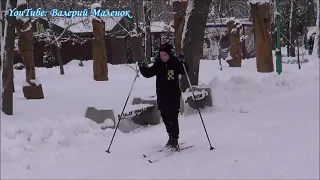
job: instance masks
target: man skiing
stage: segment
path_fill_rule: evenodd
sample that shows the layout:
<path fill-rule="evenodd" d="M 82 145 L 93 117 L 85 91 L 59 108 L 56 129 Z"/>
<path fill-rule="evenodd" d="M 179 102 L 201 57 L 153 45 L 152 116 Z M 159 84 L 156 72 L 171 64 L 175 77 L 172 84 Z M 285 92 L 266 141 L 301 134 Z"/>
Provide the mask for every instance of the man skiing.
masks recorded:
<path fill-rule="evenodd" d="M 144 77 L 148 78 L 156 76 L 156 88 L 158 109 L 160 110 L 162 119 L 166 127 L 167 132 L 169 136 L 169 139 L 165 147 L 175 150 L 179 150 L 179 145 L 178 141 L 179 135 L 179 127 L 178 118 L 180 107 L 180 103 L 181 91 L 179 81 L 179 75 L 185 75 L 183 63 L 185 66 L 188 73 L 189 68 L 185 61 L 183 56 L 175 57 L 172 52 L 172 46 L 167 43 L 161 45 L 159 49 L 159 54 L 155 58 L 154 64 L 149 68 L 143 60 L 139 64 L 141 73 Z"/>

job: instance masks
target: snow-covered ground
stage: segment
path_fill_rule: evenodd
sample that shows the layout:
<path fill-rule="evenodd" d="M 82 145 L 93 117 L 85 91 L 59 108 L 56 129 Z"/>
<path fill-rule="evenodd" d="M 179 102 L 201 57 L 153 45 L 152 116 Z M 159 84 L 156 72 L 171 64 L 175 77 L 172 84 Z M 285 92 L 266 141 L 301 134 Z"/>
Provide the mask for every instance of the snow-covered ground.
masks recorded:
<path fill-rule="evenodd" d="M 121 109 L 125 101 L 135 73 L 131 68 L 125 65 L 109 66 L 109 82 L 94 82 L 92 75 L 92 62 L 84 62 L 84 67 L 79 67 L 77 62 L 72 62 L 65 66 L 66 75 L 59 75 L 58 68 L 49 69 L 37 68 L 37 76 L 43 85 L 45 100 L 25 100 L 22 91 L 25 71 L 15 71 L 14 117 L 1 114 L 1 178 L 46 179 L 156 179 L 224 179 L 228 178 L 241 179 L 253 178 L 258 179 L 319 179 L 319 67 L 312 62 L 303 64 L 301 71 L 296 64 L 283 64 L 284 73 L 279 76 L 275 73 L 256 73 L 255 59 L 244 60 L 242 68 L 230 68 L 224 63 L 222 73 L 219 69 L 218 61 L 202 61 L 200 68 L 200 83 L 211 87 L 213 91 L 214 107 L 201 112 L 203 116 L 214 150 L 209 152 L 209 146 L 198 113 L 180 118 L 181 135 L 180 142 L 186 141 L 194 147 L 153 164 L 148 163 L 141 155 L 158 149 L 166 143 L 167 137 L 163 124 L 138 128 L 128 122 L 126 125 L 136 129 L 129 133 L 117 132 L 110 154 L 104 151 L 108 148 L 114 129 L 101 130 L 100 125 L 84 117 L 86 108 L 90 106 L 107 109 Z M 155 78 L 146 79 L 140 76 L 135 85 L 131 97 L 155 95 Z"/>

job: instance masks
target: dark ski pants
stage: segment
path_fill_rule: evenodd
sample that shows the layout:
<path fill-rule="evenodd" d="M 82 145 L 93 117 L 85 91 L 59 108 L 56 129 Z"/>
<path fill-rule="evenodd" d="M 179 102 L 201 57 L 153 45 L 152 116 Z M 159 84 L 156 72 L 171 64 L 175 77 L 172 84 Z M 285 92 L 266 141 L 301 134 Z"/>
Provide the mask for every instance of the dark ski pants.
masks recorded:
<path fill-rule="evenodd" d="M 175 110 L 169 109 L 171 110 L 162 110 L 161 113 L 162 119 L 166 127 L 167 132 L 170 138 L 174 138 L 178 139 L 179 137 L 179 122 L 178 124 L 179 109 L 173 109 Z"/>

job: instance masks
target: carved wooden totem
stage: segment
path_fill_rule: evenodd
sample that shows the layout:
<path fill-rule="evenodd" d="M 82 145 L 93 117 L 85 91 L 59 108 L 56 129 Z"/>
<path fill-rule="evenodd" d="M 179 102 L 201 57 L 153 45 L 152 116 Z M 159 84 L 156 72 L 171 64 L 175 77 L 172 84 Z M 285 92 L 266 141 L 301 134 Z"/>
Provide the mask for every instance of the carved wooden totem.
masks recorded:
<path fill-rule="evenodd" d="M 17 17 L 16 28 L 17 33 L 19 38 L 18 42 L 18 46 L 26 71 L 26 81 L 28 85 L 23 87 L 23 91 L 25 99 L 43 99 L 44 97 L 42 87 L 42 85 L 38 83 L 36 79 L 35 68 L 33 50 L 34 50 L 33 39 L 33 34 L 31 22 L 31 19 L 26 17 Z M 16 9 L 21 10 L 23 10 L 27 8 L 27 4 L 22 4 Z"/>
<path fill-rule="evenodd" d="M 92 21 L 94 38 L 92 41 L 92 46 L 93 66 L 94 80 L 99 81 L 108 81 L 108 75 L 107 58 L 105 41 L 105 25 L 103 20 L 99 17 L 93 17 Z"/>

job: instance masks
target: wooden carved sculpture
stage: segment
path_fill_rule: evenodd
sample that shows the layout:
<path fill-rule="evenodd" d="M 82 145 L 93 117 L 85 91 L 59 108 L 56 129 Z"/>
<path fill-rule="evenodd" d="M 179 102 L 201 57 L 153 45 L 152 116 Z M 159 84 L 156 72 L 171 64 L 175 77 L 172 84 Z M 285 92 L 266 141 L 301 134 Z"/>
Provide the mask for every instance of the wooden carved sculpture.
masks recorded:
<path fill-rule="evenodd" d="M 92 42 L 92 46 L 93 66 L 94 80 L 99 81 L 108 81 L 108 76 L 107 57 L 105 41 L 105 24 L 103 20 L 99 17 L 96 16 L 92 18 L 92 22 L 94 38 Z"/>
<path fill-rule="evenodd" d="M 241 67 L 241 57 L 240 38 L 240 30 L 241 26 L 234 21 L 232 20 L 230 20 L 227 24 L 229 37 L 230 47 L 230 59 L 228 59 L 226 60 L 230 67 Z"/>
<path fill-rule="evenodd" d="M 28 85 L 23 87 L 23 91 L 25 99 L 43 99 L 44 97 L 43 93 L 42 86 L 41 84 L 37 82 L 35 70 L 34 57 L 33 52 L 34 48 L 33 41 L 33 34 L 31 22 L 31 19 L 26 17 L 17 17 L 16 28 L 17 33 L 19 38 L 18 43 L 19 52 L 20 52 L 26 71 L 26 81 Z M 26 3 L 18 6 L 17 10 L 23 10 L 27 8 L 27 4 Z"/>

